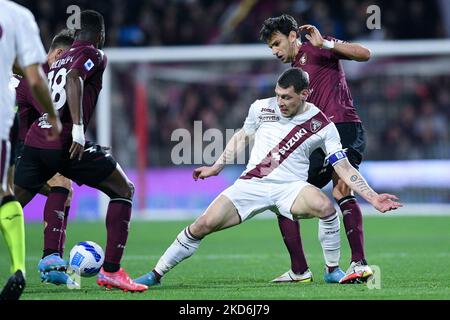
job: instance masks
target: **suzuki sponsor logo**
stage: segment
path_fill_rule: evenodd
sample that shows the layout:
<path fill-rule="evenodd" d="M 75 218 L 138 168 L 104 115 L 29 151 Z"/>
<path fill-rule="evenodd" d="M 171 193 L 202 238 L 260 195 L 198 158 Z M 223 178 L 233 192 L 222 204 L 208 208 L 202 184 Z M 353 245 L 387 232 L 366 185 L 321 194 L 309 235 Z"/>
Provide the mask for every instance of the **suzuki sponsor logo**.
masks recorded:
<path fill-rule="evenodd" d="M 307 130 L 303 128 L 301 128 L 293 137 L 288 140 L 286 144 L 281 147 L 279 151 L 280 154 L 283 155 L 293 147 L 295 143 L 296 142 L 303 136 L 306 134 L 307 134 Z"/>

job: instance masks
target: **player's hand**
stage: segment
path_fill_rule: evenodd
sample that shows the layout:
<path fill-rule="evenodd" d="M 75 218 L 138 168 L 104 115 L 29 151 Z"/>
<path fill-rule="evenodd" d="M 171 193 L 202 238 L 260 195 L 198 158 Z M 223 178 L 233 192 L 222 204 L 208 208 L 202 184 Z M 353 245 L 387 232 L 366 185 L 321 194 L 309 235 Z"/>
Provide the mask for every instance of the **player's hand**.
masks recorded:
<path fill-rule="evenodd" d="M 74 141 L 71 146 L 69 150 L 70 155 L 70 159 L 74 159 L 81 160 L 84 152 L 84 146 Z"/>
<path fill-rule="evenodd" d="M 305 35 L 306 39 L 308 39 L 313 46 L 317 47 L 322 48 L 324 41 L 324 40 L 320 32 L 315 26 L 308 24 L 307 25 L 303 25 L 299 28 L 300 32 L 305 30 L 309 33 Z"/>
<path fill-rule="evenodd" d="M 47 138 L 49 141 L 53 141 L 57 139 L 59 136 L 62 130 L 62 125 L 58 116 L 57 115 L 53 116 L 48 115 L 47 117 L 47 121 L 51 124 L 51 130 L 47 137 Z"/>
<path fill-rule="evenodd" d="M 194 180 L 196 181 L 199 179 L 203 179 L 207 178 L 211 176 L 217 176 L 220 172 L 221 170 L 222 169 L 217 166 L 205 166 L 198 168 L 194 169 L 193 176 Z"/>
<path fill-rule="evenodd" d="M 394 195 L 388 194 L 378 194 L 372 201 L 372 205 L 379 211 L 383 213 L 391 210 L 395 210 L 398 208 L 404 206 L 396 200 L 400 200 Z"/>

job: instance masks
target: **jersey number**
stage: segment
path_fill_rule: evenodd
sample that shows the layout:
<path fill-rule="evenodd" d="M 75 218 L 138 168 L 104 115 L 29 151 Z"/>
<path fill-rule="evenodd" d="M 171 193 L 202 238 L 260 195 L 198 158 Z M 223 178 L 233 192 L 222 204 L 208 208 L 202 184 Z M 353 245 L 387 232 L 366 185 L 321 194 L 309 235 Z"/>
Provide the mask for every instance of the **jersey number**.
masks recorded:
<path fill-rule="evenodd" d="M 63 107 L 66 102 L 66 93 L 65 89 L 67 70 L 66 68 L 61 68 L 55 75 L 55 71 L 48 72 L 48 79 L 51 90 L 51 97 L 55 105 L 56 111 Z"/>

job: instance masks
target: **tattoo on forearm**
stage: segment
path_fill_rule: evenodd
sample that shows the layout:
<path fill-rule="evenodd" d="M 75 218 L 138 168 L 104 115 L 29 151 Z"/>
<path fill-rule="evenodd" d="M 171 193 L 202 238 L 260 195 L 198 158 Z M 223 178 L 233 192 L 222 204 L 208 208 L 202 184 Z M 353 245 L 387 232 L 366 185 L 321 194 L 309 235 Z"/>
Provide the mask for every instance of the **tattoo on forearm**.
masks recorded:
<path fill-rule="evenodd" d="M 373 191 L 371 189 L 368 185 L 366 181 L 364 179 L 360 178 L 356 175 L 352 175 L 350 178 L 351 181 L 355 183 L 356 187 L 358 188 L 361 193 L 365 193 L 368 197 L 373 197 L 374 195 Z"/>

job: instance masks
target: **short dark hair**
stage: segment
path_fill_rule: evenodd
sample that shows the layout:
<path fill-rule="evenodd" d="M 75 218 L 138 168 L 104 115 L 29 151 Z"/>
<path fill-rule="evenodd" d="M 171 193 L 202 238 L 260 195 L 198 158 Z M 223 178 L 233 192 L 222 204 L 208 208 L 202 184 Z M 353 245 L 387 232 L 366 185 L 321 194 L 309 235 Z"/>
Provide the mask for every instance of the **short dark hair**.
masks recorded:
<path fill-rule="evenodd" d="M 308 73 L 299 68 L 290 68 L 282 73 L 278 79 L 277 83 L 280 88 L 286 89 L 293 86 L 296 93 L 300 93 L 303 90 L 309 88 L 309 77 Z"/>
<path fill-rule="evenodd" d="M 291 15 L 284 14 L 283 15 L 276 17 L 269 18 L 265 20 L 262 27 L 260 31 L 260 40 L 267 42 L 273 34 L 278 31 L 284 35 L 288 36 L 291 31 L 294 31 L 298 33 L 298 25 L 296 21 Z"/>
<path fill-rule="evenodd" d="M 70 47 L 72 44 L 74 40 L 74 34 L 73 30 L 68 29 L 64 29 L 59 32 L 59 33 L 55 35 L 50 46 L 50 51 L 51 51 L 57 48 L 66 47 Z"/>
<path fill-rule="evenodd" d="M 104 30 L 104 19 L 102 15 L 98 12 L 94 10 L 85 10 L 81 12 L 80 16 L 81 28 L 80 33 L 97 34 Z"/>

